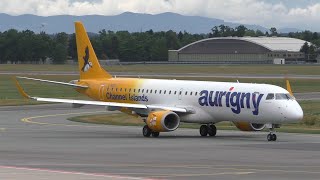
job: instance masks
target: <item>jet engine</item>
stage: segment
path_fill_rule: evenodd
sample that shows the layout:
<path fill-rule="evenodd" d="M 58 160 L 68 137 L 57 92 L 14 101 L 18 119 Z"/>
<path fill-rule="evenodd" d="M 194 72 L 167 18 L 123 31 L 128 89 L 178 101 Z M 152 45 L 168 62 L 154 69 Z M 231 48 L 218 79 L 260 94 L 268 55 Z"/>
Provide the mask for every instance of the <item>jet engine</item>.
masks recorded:
<path fill-rule="evenodd" d="M 180 123 L 180 118 L 175 112 L 169 111 L 152 111 L 154 112 L 150 112 L 146 121 L 146 123 L 151 130 L 155 132 L 164 132 L 173 131 L 177 129 Z"/>
<path fill-rule="evenodd" d="M 235 125 L 239 130 L 244 131 L 260 131 L 264 129 L 265 128 L 265 124 L 250 123 L 248 122 L 234 122 Z"/>

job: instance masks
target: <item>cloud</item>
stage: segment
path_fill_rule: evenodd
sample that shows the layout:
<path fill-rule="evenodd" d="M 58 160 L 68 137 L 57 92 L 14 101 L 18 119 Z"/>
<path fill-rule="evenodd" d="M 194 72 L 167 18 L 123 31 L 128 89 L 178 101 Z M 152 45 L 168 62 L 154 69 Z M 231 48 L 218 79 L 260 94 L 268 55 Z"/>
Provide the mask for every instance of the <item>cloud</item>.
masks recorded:
<path fill-rule="evenodd" d="M 297 7 L 288 5 L 281 2 L 256 0 L 169 0 L 26 0 L 2 0 L 0 3 L 0 12 L 13 15 L 28 14 L 34 14 L 44 16 L 67 14 L 74 15 L 87 15 L 91 14 L 108 15 L 113 15 L 128 11 L 133 12 L 155 14 L 165 12 L 173 12 L 185 15 L 192 15 L 203 16 L 222 19 L 228 21 L 241 23 L 262 25 L 268 27 L 274 26 L 277 27 L 289 27 L 306 28 L 320 31 L 320 3 L 306 4 L 303 8 L 301 4 Z"/>

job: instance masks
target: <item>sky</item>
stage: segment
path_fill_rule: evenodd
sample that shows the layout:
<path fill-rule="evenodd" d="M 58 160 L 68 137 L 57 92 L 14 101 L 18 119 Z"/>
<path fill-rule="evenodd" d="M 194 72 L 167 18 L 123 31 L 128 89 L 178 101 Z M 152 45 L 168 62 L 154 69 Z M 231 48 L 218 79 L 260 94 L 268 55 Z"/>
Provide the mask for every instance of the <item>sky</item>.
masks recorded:
<path fill-rule="evenodd" d="M 172 12 L 192 16 L 200 16 L 221 19 L 230 22 L 261 25 L 265 27 L 290 28 L 297 28 L 303 30 L 310 30 L 320 32 L 320 0 L 0 0 L 0 13 L 4 13 L 12 15 L 31 14 L 43 16 L 60 15 L 90 15 L 94 14 L 103 15 L 116 15 L 125 12 L 129 12 L 155 14 L 166 12 Z"/>

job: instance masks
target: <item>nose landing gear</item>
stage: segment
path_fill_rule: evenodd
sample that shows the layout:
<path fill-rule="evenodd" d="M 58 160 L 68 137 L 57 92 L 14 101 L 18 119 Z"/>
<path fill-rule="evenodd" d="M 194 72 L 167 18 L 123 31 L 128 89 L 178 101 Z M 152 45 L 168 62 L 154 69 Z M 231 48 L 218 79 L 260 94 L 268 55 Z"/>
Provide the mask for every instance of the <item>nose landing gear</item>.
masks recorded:
<path fill-rule="evenodd" d="M 276 135 L 274 130 L 275 128 L 279 128 L 280 126 L 281 125 L 273 124 L 267 124 L 266 126 L 268 127 L 270 132 L 267 136 L 267 140 L 270 141 L 276 141 L 277 139 L 277 135 Z"/>

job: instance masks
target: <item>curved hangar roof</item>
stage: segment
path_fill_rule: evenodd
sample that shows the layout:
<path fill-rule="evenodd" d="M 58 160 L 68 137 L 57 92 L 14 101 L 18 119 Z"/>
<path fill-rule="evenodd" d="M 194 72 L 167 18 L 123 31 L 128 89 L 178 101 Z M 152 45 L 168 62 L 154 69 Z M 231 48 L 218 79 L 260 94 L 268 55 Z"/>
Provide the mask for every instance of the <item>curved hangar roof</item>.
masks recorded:
<path fill-rule="evenodd" d="M 306 41 L 298 39 L 285 37 L 221 37 L 215 38 L 204 39 L 190 44 L 179 49 L 179 53 L 193 53 L 216 54 L 228 54 L 233 53 L 231 54 L 261 53 L 265 53 L 273 51 L 284 51 L 299 52 L 301 47 Z"/>

